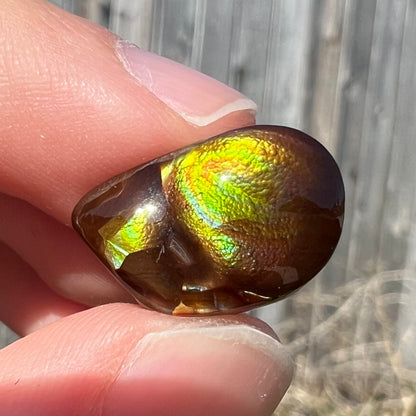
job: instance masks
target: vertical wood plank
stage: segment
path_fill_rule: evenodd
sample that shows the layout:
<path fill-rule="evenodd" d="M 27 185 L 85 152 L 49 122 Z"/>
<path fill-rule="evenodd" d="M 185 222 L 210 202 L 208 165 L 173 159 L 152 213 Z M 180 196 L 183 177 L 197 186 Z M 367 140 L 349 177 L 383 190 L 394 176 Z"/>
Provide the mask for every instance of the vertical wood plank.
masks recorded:
<path fill-rule="evenodd" d="M 313 23 L 311 14 L 312 2 L 296 2 L 284 0 L 286 1 L 273 2 L 270 17 L 267 41 L 268 45 L 266 66 L 262 100 L 260 104 L 260 112 L 259 123 L 265 123 L 289 125 L 301 129 L 305 128 L 305 109 L 306 85 L 310 68 L 310 63 L 308 51 L 308 41 Z"/>
<path fill-rule="evenodd" d="M 392 2 L 384 0 L 378 0 L 375 18 L 370 70 L 366 95 L 359 167 L 360 182 L 358 181 L 353 210 L 353 227 L 352 231 L 348 267 L 359 272 L 373 273 L 377 272 L 377 262 L 379 246 L 379 236 L 392 146 L 392 140 L 396 107 L 396 93 L 398 85 L 405 13 L 406 5 L 404 1 Z"/>
<path fill-rule="evenodd" d="M 308 415 L 308 401 L 301 398 L 328 394 L 330 405 L 366 412 L 369 406 L 357 385 L 372 394 L 393 397 L 400 385 L 392 363 L 410 368 L 414 362 L 416 320 L 414 311 L 416 259 L 416 141 L 413 136 L 416 128 L 415 106 L 416 80 L 416 0 L 312 0 L 303 2 L 290 0 L 121 0 L 52 0 L 59 6 L 103 25 L 145 48 L 200 70 L 240 90 L 259 104 L 259 123 L 285 124 L 303 129 L 320 139 L 331 151 L 342 169 L 346 190 L 346 217 L 342 239 L 334 256 L 323 272 L 294 297 L 255 312 L 279 329 L 297 355 L 299 367 L 295 393 L 291 395 L 285 411 L 294 403 Z M 375 355 L 385 370 L 376 386 L 371 384 L 369 375 L 361 373 L 362 362 L 371 362 Z M 335 375 L 337 365 L 346 365 L 343 374 L 353 382 L 348 393 L 354 400 L 344 397 Z M 0 342 L 8 342 L 11 336 L 3 327 L 0 331 Z M 392 352 L 403 359 L 401 363 L 391 358 Z M 391 334 L 395 334 L 395 346 L 390 345 Z M 394 385 L 389 391 L 382 388 Z"/>
<path fill-rule="evenodd" d="M 192 41 L 194 37 L 195 21 L 196 4 L 193 0 L 159 1 L 154 2 L 152 38 L 150 49 L 159 54 L 189 66 L 192 60 Z"/>

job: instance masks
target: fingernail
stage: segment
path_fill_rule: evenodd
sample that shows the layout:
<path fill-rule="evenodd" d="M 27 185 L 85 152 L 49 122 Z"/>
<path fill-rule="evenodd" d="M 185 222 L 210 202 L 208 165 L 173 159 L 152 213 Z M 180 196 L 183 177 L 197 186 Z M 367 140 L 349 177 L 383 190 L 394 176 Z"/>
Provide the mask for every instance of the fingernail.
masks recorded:
<path fill-rule="evenodd" d="M 116 54 L 128 72 L 142 85 L 188 122 L 198 126 L 204 126 L 231 113 L 238 111 L 248 111 L 256 114 L 257 108 L 255 103 L 237 91 L 208 76 L 168 59 L 142 50 L 133 44 L 123 40 L 118 40 L 116 46 Z"/>
<path fill-rule="evenodd" d="M 234 325 L 230 326 L 182 329 L 148 334 L 135 347 L 128 356 L 111 392 L 117 399 L 117 403 L 122 403 L 125 397 L 130 406 L 137 404 L 143 414 L 171 415 L 175 414 L 188 415 L 201 414 L 201 406 L 207 406 L 205 414 L 238 415 L 271 415 L 287 389 L 292 377 L 292 362 L 284 347 L 274 338 L 250 326 Z"/>

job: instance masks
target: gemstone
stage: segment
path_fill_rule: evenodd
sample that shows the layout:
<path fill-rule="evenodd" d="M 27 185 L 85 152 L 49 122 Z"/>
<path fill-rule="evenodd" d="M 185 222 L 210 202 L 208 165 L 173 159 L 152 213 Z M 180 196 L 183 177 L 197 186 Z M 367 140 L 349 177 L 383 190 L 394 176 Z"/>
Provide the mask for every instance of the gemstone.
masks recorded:
<path fill-rule="evenodd" d="M 182 315 L 237 313 L 284 298 L 307 282 L 320 271 L 332 255 L 341 234 L 344 208 L 344 189 L 341 174 L 334 159 L 320 143 L 302 132 L 287 127 L 267 126 L 254 126 L 228 132 L 160 158 L 116 176 L 87 194 L 77 205 L 73 214 L 73 225 L 96 254 L 141 305 L 161 312 Z"/>

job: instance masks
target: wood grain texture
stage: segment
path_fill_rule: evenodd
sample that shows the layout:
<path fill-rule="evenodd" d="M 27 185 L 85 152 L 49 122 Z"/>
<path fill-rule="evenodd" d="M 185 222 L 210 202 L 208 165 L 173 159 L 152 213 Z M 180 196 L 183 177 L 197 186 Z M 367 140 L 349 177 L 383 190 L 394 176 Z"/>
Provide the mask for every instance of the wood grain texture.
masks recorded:
<path fill-rule="evenodd" d="M 63 0 L 54 2 L 70 11 L 102 24 L 140 46 L 195 68 L 238 89 L 259 104 L 258 123 L 281 124 L 303 129 L 328 147 L 340 165 L 345 181 L 347 202 L 344 233 L 336 253 L 324 271 L 296 296 L 278 304 L 258 310 L 256 314 L 278 329 L 282 338 L 292 347 L 300 366 L 304 392 L 312 393 L 311 383 L 329 391 L 335 384 L 319 377 L 318 366 L 332 364 L 332 369 L 344 363 L 356 388 L 350 398 L 343 397 L 341 388 L 333 392 L 336 399 L 348 406 L 384 391 L 380 385 L 395 373 L 395 388 L 388 393 L 391 400 L 402 394 L 400 370 L 416 368 L 416 316 L 413 305 L 416 292 L 416 141 L 414 137 L 416 123 L 414 99 L 416 91 L 416 2 L 412 0 L 313 0 L 309 1 L 277 0 L 252 1 L 248 0 L 132 0 Z M 373 382 L 374 367 L 366 373 L 354 372 L 354 363 L 377 361 L 376 357 L 388 366 L 378 384 Z M 369 397 L 360 397 L 358 391 L 364 380 L 371 386 Z M 416 376 L 407 374 L 407 382 L 416 383 Z M 344 351 L 343 359 L 333 354 L 335 350 Z"/>

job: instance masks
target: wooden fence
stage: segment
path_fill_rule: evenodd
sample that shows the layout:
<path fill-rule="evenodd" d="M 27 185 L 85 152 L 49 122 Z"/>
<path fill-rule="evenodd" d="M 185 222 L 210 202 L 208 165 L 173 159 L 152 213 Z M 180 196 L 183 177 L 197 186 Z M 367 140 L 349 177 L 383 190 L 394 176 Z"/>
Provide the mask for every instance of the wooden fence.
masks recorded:
<path fill-rule="evenodd" d="M 296 380 L 276 414 L 287 415 L 364 415 L 371 414 L 416 415 L 416 309 L 416 142 L 416 0 L 410 0 L 154 0 L 55 0 L 59 6 L 101 24 L 142 47 L 195 68 L 236 88 L 259 104 L 258 122 L 298 127 L 317 138 L 328 147 L 339 163 L 345 180 L 347 202 L 344 232 L 336 254 L 322 273 L 290 300 L 258 310 L 256 314 L 271 324 L 292 350 L 297 366 Z"/>

